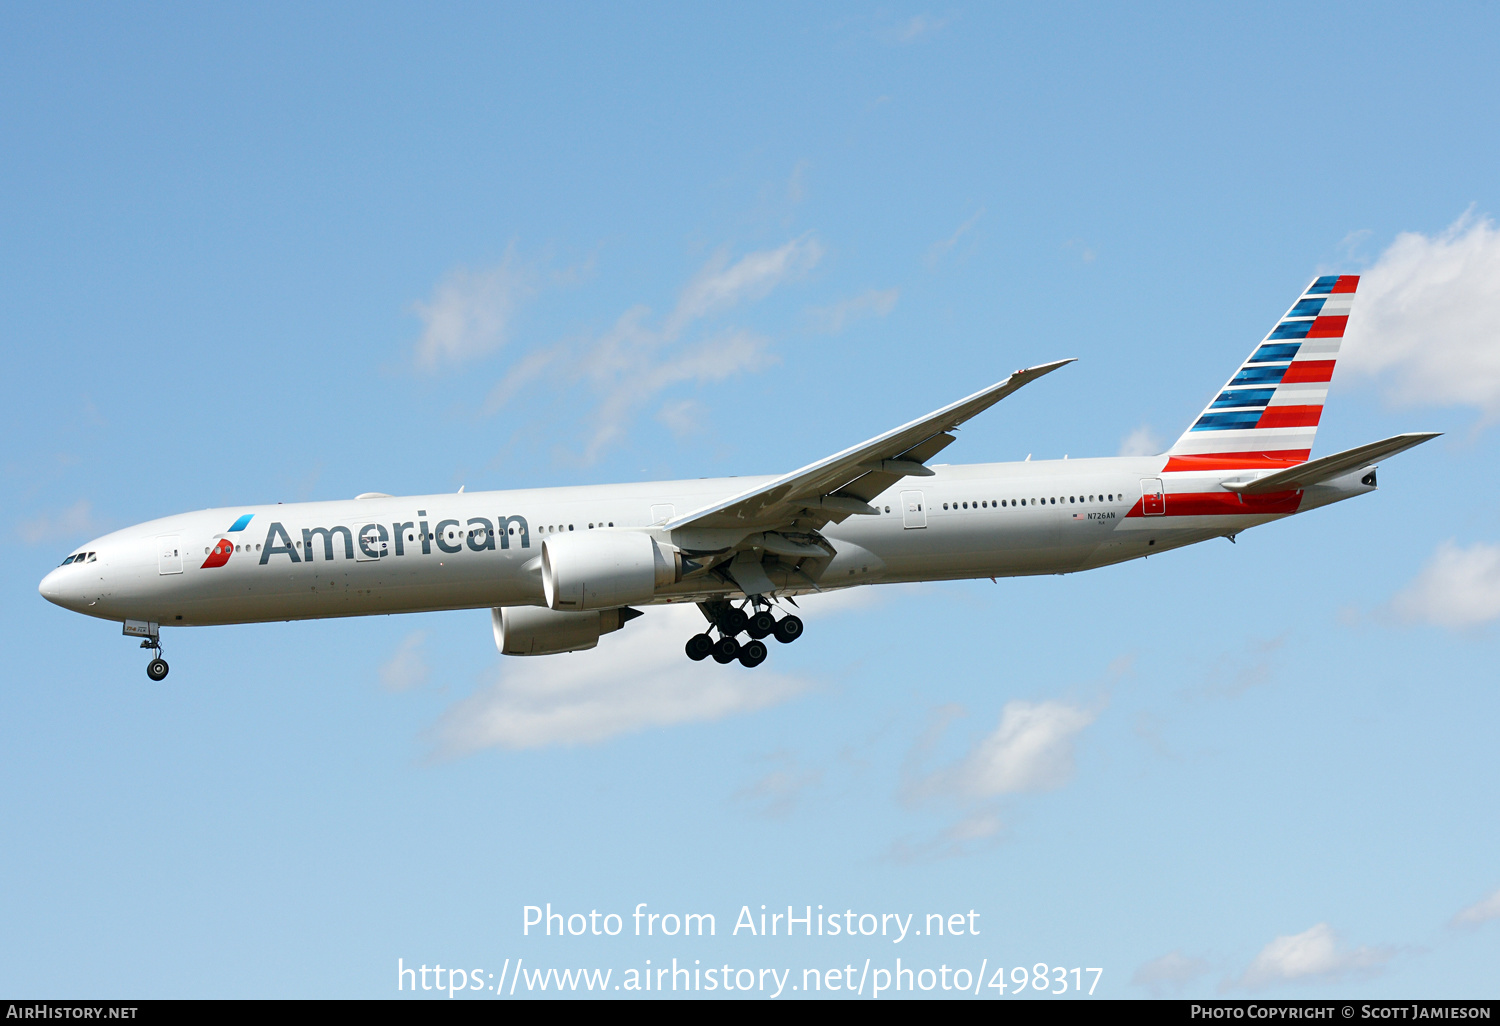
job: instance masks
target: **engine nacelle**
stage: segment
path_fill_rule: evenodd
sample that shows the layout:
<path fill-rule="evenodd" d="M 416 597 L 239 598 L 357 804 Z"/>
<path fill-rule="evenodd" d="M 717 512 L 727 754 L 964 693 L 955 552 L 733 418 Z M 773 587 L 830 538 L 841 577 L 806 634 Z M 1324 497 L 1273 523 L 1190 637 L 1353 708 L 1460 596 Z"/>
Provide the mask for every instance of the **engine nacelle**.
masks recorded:
<path fill-rule="evenodd" d="M 542 548 L 542 576 L 545 601 L 552 610 L 567 611 L 602 609 L 650 601 L 658 587 L 668 585 L 679 579 L 677 552 L 664 553 L 658 543 L 647 534 L 631 531 L 592 531 L 545 538 Z"/>
<path fill-rule="evenodd" d="M 578 612 L 561 612 L 541 607 L 525 606 L 492 609 L 492 622 L 496 644 L 503 655 L 543 655 L 591 649 L 597 646 L 600 635 L 619 630 L 629 620 L 642 614 L 636 610 L 619 608 Z"/>

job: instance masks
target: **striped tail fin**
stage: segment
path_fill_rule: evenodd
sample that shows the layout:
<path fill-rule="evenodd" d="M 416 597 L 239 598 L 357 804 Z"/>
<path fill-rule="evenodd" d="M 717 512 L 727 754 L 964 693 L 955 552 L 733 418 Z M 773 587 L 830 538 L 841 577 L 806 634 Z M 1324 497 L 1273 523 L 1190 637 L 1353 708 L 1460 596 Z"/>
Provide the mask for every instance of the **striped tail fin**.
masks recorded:
<path fill-rule="evenodd" d="M 1172 445 L 1166 470 L 1268 468 L 1293 466 L 1308 460 L 1359 280 L 1355 275 L 1327 275 L 1314 281 L 1185 433 Z"/>

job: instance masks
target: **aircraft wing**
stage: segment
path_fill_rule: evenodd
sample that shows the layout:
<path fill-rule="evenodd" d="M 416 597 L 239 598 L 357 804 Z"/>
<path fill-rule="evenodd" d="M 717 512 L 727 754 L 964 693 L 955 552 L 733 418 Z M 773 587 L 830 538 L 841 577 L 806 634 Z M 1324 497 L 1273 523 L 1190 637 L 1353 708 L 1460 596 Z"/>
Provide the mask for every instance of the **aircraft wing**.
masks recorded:
<path fill-rule="evenodd" d="M 1404 433 L 1282 470 L 1247 482 L 1231 481 L 1224 484 L 1227 489 L 1244 494 L 1253 494 L 1300 489 L 1367 466 L 1439 436 L 1440 433 Z"/>
<path fill-rule="evenodd" d="M 724 501 L 688 513 L 666 524 L 665 529 L 739 529 L 770 530 L 797 524 L 813 528 L 854 515 L 876 513 L 867 502 L 906 476 L 930 476 L 933 472 L 922 464 L 954 440 L 950 431 L 1032 381 L 1074 360 L 1065 359 L 1014 372 L 1005 380 L 911 422 Z"/>

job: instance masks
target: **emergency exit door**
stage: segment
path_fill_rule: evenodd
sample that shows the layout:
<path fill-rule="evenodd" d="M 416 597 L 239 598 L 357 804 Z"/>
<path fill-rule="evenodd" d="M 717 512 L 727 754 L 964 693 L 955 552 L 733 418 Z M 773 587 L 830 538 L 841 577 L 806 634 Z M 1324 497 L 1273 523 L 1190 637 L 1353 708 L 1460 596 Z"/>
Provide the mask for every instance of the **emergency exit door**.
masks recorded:
<path fill-rule="evenodd" d="M 158 562 L 160 575 L 181 574 L 183 570 L 183 565 L 180 536 L 170 535 L 157 538 L 159 555 Z"/>
<path fill-rule="evenodd" d="M 1163 481 L 1158 478 L 1142 479 L 1142 515 L 1151 516 L 1164 515 L 1165 509 Z"/>
<path fill-rule="evenodd" d="M 922 491 L 903 491 L 901 495 L 904 529 L 925 528 L 927 524 L 924 495 Z"/>

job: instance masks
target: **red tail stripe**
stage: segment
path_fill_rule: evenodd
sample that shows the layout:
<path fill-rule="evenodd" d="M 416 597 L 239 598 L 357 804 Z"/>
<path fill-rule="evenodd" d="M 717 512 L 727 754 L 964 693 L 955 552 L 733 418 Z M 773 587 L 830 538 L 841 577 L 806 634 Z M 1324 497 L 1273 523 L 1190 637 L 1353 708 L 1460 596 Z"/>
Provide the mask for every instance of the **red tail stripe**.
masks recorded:
<path fill-rule="evenodd" d="M 1301 491 L 1284 491 L 1263 494 L 1247 495 L 1225 492 L 1189 493 L 1168 493 L 1165 497 L 1165 517 L 1185 516 L 1285 514 L 1297 512 L 1302 499 Z M 1139 502 L 1126 514 L 1127 518 L 1144 517 L 1143 502 Z"/>
<path fill-rule="evenodd" d="M 1162 472 L 1195 471 L 1208 471 L 1230 469 L 1282 469 L 1306 462 L 1311 450 L 1280 450 L 1275 451 L 1237 452 L 1179 456 L 1171 456 Z"/>
<path fill-rule="evenodd" d="M 1292 362 L 1281 380 L 1281 384 L 1312 382 L 1326 382 L 1331 380 L 1336 361 L 1332 360 L 1308 360 Z"/>
<path fill-rule="evenodd" d="M 1339 277 L 1331 290 L 1332 294 L 1353 293 L 1356 291 L 1359 280 L 1359 275 L 1345 275 Z"/>
<path fill-rule="evenodd" d="M 1348 316 L 1323 316 L 1315 319 L 1306 337 L 1310 338 L 1341 338 L 1344 334 L 1348 319 Z"/>
<path fill-rule="evenodd" d="M 1269 406 L 1256 425 L 1256 429 L 1292 427 L 1317 427 L 1323 408 L 1323 406 Z"/>

